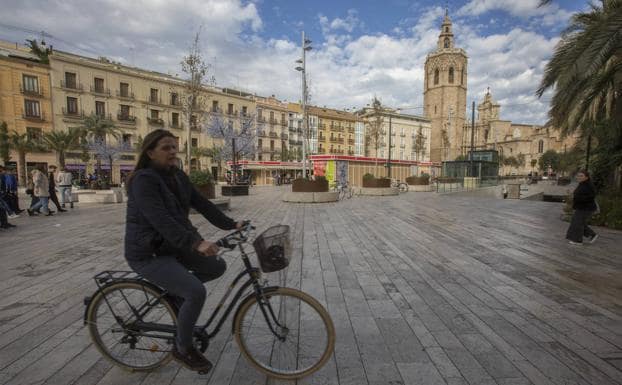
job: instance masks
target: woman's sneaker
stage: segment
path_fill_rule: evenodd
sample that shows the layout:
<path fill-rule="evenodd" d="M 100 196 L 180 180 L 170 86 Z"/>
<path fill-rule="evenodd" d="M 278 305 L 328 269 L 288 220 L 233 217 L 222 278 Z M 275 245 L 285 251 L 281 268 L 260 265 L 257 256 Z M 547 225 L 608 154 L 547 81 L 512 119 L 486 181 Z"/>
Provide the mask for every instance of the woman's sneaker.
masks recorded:
<path fill-rule="evenodd" d="M 207 372 L 213 367 L 212 363 L 208 360 L 199 352 L 194 347 L 190 348 L 186 354 L 180 353 L 175 345 L 172 351 L 173 358 L 179 362 L 188 369 L 198 371 Z"/>
<path fill-rule="evenodd" d="M 595 235 L 590 238 L 589 238 L 588 242 L 591 244 L 592 244 L 598 239 L 599 235 L 597 234 L 595 234 Z"/>
<path fill-rule="evenodd" d="M 577 242 L 570 240 L 567 242 L 572 245 L 582 245 L 582 242 Z"/>

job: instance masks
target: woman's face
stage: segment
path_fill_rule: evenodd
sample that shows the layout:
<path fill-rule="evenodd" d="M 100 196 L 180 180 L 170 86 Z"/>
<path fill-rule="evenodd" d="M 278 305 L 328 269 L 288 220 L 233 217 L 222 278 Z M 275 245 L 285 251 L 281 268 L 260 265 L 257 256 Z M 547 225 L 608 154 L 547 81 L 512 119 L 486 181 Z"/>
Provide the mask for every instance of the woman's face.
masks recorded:
<path fill-rule="evenodd" d="M 155 165 L 163 168 L 176 166 L 178 163 L 177 156 L 177 139 L 170 137 L 164 137 L 158 141 L 156 147 L 152 150 L 147 151 L 147 154 Z"/>
<path fill-rule="evenodd" d="M 588 179 L 587 176 L 583 173 L 579 172 L 576 176 L 576 180 L 580 183 L 587 180 Z"/>

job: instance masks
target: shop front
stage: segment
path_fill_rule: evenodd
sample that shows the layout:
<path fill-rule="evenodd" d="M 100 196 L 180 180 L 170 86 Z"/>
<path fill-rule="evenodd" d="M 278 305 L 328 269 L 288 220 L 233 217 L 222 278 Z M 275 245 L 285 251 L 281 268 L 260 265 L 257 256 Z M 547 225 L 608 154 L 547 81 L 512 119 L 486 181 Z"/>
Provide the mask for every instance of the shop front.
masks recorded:
<path fill-rule="evenodd" d="M 294 178 L 302 176 L 302 163 L 298 162 L 262 161 L 248 161 L 245 160 L 237 162 L 236 166 L 237 172 L 237 181 L 249 181 L 254 185 L 270 185 L 289 184 Z M 231 181 L 232 166 L 232 162 L 227 162 L 226 180 Z"/>

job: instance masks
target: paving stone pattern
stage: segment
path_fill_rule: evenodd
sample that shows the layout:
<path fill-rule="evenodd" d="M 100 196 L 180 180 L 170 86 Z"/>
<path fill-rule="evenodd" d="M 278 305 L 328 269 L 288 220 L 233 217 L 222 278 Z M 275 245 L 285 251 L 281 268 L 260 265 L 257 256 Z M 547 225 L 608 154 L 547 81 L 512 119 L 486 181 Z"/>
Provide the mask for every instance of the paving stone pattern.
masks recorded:
<path fill-rule="evenodd" d="M 237 219 L 251 218 L 260 229 L 279 223 L 291 225 L 294 256 L 286 274 L 270 273 L 269 280 L 309 292 L 327 307 L 336 325 L 337 336 L 334 354 L 328 364 L 313 376 L 300 380 L 299 384 L 475 385 L 572 384 L 622 385 L 622 233 L 598 228 L 601 237 L 595 245 L 570 246 L 563 240 L 567 224 L 559 220 L 561 205 L 552 203 L 446 196 L 429 193 L 408 193 L 392 197 L 359 197 L 330 204 L 290 204 L 279 200 L 288 187 L 252 188 L 250 197 L 232 197 L 230 215 Z M 240 354 L 227 326 L 211 343 L 207 354 L 216 366 L 208 375 L 198 375 L 173 362 L 151 373 L 128 373 L 112 365 L 95 350 L 83 325 L 83 297 L 95 291 L 92 275 L 106 269 L 127 269 L 122 253 L 125 207 L 123 203 L 103 206 L 80 206 L 70 212 L 52 217 L 20 218 L 13 221 L 19 228 L 0 232 L 0 384 L 92 385 L 149 384 L 229 384 L 233 385 L 293 383 L 268 379 L 250 366 Z M 226 277 L 208 284 L 209 295 L 202 319 L 217 302 L 242 264 L 234 255 L 229 255 Z M 225 234 L 197 215 L 191 216 L 204 235 L 212 239 Z"/>

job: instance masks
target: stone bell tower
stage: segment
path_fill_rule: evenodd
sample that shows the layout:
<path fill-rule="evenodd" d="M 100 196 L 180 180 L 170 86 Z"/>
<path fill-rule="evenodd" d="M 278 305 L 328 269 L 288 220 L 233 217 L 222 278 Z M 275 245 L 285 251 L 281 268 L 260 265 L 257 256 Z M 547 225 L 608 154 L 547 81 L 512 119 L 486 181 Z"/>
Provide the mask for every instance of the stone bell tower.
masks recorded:
<path fill-rule="evenodd" d="M 463 49 L 455 47 L 451 20 L 446 10 L 437 44 L 436 50 L 428 54 L 425 64 L 424 91 L 424 115 L 431 120 L 431 139 L 430 144 L 431 150 L 430 157 L 431 161 L 453 160 L 462 153 L 463 139 L 466 109 L 467 81 L 467 55 Z"/>

